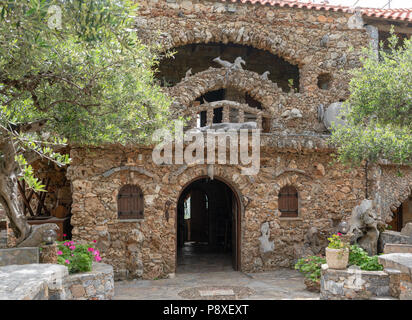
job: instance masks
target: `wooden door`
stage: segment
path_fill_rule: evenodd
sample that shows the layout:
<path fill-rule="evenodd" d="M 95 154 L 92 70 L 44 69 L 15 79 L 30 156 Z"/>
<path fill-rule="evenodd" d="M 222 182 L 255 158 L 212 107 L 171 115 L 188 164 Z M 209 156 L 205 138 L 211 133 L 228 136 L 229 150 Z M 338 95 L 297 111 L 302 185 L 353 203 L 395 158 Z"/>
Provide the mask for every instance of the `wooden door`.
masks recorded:
<path fill-rule="evenodd" d="M 400 208 L 399 206 L 395 212 L 393 212 L 393 218 L 391 222 L 389 223 L 387 224 L 392 227 L 388 230 L 400 232 L 402 228 L 403 224 L 402 217 L 403 209 L 401 204 Z"/>
<path fill-rule="evenodd" d="M 206 207 L 206 194 L 201 190 L 195 189 L 191 191 L 191 217 L 190 221 L 191 231 L 191 240 L 197 242 L 208 242 L 208 231 L 209 227 L 208 222 L 208 213 Z"/>
<path fill-rule="evenodd" d="M 239 268 L 239 236 L 239 226 L 237 226 L 241 223 L 238 221 L 238 206 L 237 199 L 233 193 L 232 194 L 232 244 L 231 248 L 232 254 L 232 266 L 234 270 L 238 270 Z"/>

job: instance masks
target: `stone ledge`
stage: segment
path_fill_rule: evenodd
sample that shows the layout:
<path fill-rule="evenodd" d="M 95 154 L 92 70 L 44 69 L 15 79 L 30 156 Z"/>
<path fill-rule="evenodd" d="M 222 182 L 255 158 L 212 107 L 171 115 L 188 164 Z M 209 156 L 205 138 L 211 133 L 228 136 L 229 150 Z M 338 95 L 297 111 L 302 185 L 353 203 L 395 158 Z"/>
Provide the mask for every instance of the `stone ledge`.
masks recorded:
<path fill-rule="evenodd" d="M 402 273 L 407 274 L 412 277 L 412 253 L 390 253 L 388 254 L 384 254 L 378 257 L 379 262 L 383 265 L 385 269 L 387 268 L 400 270 L 401 272 Z"/>
<path fill-rule="evenodd" d="M 12 265 L 0 267 L 0 300 L 49 300 L 49 291 L 61 291 L 63 287 L 64 278 L 68 276 L 68 268 L 62 265 L 50 264 L 26 264 L 24 265 Z"/>
<path fill-rule="evenodd" d="M 412 255 L 412 244 L 400 244 L 386 243 L 384 249 L 384 254 L 397 253 L 411 253 Z"/>
<path fill-rule="evenodd" d="M 0 266 L 17 265 L 32 264 L 39 263 L 39 248 L 35 247 L 22 247 L 20 248 L 16 248 L 0 249 Z"/>

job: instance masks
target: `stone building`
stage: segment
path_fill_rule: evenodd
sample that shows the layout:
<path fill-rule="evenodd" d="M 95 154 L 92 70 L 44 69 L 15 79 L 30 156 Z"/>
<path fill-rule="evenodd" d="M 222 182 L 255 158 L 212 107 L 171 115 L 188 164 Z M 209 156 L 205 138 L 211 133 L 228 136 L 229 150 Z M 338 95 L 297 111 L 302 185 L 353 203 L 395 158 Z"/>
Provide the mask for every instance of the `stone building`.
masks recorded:
<path fill-rule="evenodd" d="M 404 203 L 404 224 L 410 217 L 411 206 L 412 168 L 382 163 L 374 167 L 366 164 L 350 170 L 332 162 L 333 147 L 328 144 L 329 132 L 324 120 L 331 104 L 344 101 L 348 96 L 349 70 L 360 65 L 361 49 L 371 44 L 376 48 L 378 41 L 386 39 L 391 24 L 398 34 L 409 37 L 411 33 L 412 10 L 355 9 L 346 7 L 290 1 L 264 0 L 219 1 L 189 0 L 141 0 L 137 22 L 138 34 L 145 43 L 160 43 L 163 49 L 177 51 L 174 57 L 161 59 L 156 76 L 166 91 L 174 100 L 172 107 L 174 116 L 191 116 L 188 127 L 201 127 L 215 123 L 255 122 L 260 130 L 260 171 L 254 175 L 243 175 L 238 164 L 155 164 L 152 157 L 153 147 L 107 145 L 103 148 L 71 148 L 72 163 L 66 173 L 72 192 L 71 219 L 73 240 L 97 241 L 103 261 L 112 265 L 117 278 L 160 278 L 179 271 L 181 265 L 180 254 L 192 246 L 194 256 L 200 261 L 215 258 L 215 263 L 231 263 L 235 271 L 256 272 L 291 266 L 301 256 L 318 253 L 330 232 L 335 232 L 340 221 L 348 221 L 353 208 L 364 199 L 374 199 L 379 220 L 383 223 L 390 223 L 396 210 Z M 232 63 L 240 56 L 246 63 L 226 68 L 215 61 L 216 57 Z M 223 258 L 207 255 L 215 249 Z"/>

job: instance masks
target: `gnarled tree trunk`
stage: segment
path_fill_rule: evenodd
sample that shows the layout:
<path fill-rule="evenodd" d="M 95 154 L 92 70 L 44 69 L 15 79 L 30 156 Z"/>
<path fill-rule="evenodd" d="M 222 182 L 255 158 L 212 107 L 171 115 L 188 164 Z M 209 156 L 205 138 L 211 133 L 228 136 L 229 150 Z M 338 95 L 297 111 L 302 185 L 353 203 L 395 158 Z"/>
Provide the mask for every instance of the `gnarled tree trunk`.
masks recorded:
<path fill-rule="evenodd" d="M 11 140 L 2 145 L 1 152 L 3 156 L 0 168 L 0 202 L 9 220 L 12 229 L 17 239 L 17 245 L 27 238 L 31 231 L 31 227 L 28 223 L 23 213 L 22 207 L 19 198 L 17 179 L 18 166 L 15 160 L 15 152 Z"/>

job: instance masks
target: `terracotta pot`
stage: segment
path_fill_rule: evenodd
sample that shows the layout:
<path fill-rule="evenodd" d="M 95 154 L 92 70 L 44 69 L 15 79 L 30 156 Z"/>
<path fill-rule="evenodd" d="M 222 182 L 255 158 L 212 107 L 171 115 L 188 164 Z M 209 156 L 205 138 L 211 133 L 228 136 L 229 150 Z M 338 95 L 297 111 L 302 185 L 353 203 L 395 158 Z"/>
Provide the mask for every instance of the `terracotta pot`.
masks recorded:
<path fill-rule="evenodd" d="M 326 261 L 329 268 L 334 269 L 346 269 L 349 259 L 349 250 L 348 248 L 342 249 L 336 249 L 326 248 Z"/>

